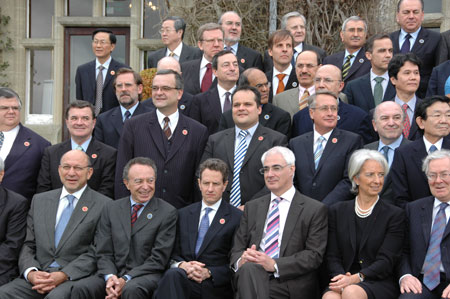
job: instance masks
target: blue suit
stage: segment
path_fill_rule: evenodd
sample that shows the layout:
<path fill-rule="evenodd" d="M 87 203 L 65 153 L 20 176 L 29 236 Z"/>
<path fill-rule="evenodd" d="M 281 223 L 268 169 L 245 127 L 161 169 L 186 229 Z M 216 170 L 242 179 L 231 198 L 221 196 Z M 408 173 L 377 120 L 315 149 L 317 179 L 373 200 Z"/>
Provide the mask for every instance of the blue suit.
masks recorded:
<path fill-rule="evenodd" d="M 447 80 L 450 76 L 450 60 L 448 60 L 433 68 L 432 73 L 430 79 L 428 83 L 427 93 L 427 97 L 435 95 L 445 95 L 445 84 Z"/>
<path fill-rule="evenodd" d="M 346 84 L 351 81 L 366 74 L 370 72 L 371 66 L 370 61 L 366 58 L 365 53 L 366 51 L 364 47 L 362 47 L 355 58 L 353 63 L 350 68 L 347 75 L 344 80 L 345 85 Z M 329 64 L 336 65 L 341 71 L 344 63 L 344 59 L 345 51 L 342 51 L 326 57 L 323 61 L 323 65 Z"/>

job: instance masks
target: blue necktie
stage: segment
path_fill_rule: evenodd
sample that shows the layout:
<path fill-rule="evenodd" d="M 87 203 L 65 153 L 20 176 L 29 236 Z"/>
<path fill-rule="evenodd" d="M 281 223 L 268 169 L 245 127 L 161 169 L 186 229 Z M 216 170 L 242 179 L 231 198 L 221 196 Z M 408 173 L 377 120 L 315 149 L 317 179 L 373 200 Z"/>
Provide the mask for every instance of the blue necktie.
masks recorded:
<path fill-rule="evenodd" d="M 68 204 L 64 210 L 63 210 L 58 223 L 55 230 L 55 247 L 58 247 L 59 242 L 66 227 L 69 221 L 74 208 L 73 206 L 73 202 L 75 198 L 75 196 L 69 194 L 66 197 L 69 203 Z"/>
<path fill-rule="evenodd" d="M 279 258 L 279 229 L 280 215 L 278 205 L 282 199 L 278 197 L 273 200 L 273 204 L 269 213 L 267 222 L 266 233 L 264 239 L 265 248 L 265 252 L 269 257 L 274 258 Z"/>
<path fill-rule="evenodd" d="M 198 232 L 198 235 L 195 250 L 195 254 L 197 255 L 202 244 L 205 236 L 208 230 L 209 226 L 209 218 L 208 213 L 213 209 L 211 208 L 205 208 L 205 213 L 201 220 Z"/>
<path fill-rule="evenodd" d="M 317 142 L 318 144 L 314 153 L 314 157 L 315 169 L 317 169 L 320 161 L 320 159 L 324 149 L 323 146 L 323 141 L 327 140 L 322 136 L 320 136 L 317 140 Z"/>
<path fill-rule="evenodd" d="M 410 41 L 411 35 L 409 34 L 408 33 L 405 37 L 405 39 L 403 43 L 401 48 L 400 53 L 405 54 L 409 52 L 410 52 Z"/>
<path fill-rule="evenodd" d="M 241 169 L 246 153 L 248 147 L 245 139 L 249 132 L 245 130 L 241 130 L 239 133 L 240 141 L 239 139 L 239 144 L 234 156 L 233 180 L 232 182 L 230 198 L 230 202 L 233 206 L 238 207 L 241 205 L 241 200 L 240 177 L 240 173 Z"/>
<path fill-rule="evenodd" d="M 129 110 L 127 110 L 124 114 L 124 122 L 127 120 L 131 117 L 131 114 Z"/>
<path fill-rule="evenodd" d="M 429 154 L 430 154 L 437 150 L 437 147 L 434 145 L 432 145 L 429 149 Z"/>
<path fill-rule="evenodd" d="M 384 157 L 385 157 L 387 162 L 389 163 L 389 158 L 388 154 L 389 150 L 389 146 L 386 145 L 381 148 L 381 149 L 383 152 Z"/>

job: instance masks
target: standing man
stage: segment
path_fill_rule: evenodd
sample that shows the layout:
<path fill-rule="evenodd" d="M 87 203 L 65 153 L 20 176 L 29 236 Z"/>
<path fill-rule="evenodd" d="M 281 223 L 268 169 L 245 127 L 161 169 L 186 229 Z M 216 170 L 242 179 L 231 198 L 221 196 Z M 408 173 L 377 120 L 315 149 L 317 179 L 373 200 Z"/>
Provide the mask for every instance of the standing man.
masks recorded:
<path fill-rule="evenodd" d="M 424 18 L 424 0 L 398 0 L 396 20 L 402 29 L 390 33 L 394 49 L 394 54 L 400 53 L 405 54 L 411 52 L 417 55 L 421 62 L 420 77 L 420 86 L 417 95 L 422 98 L 425 96 L 432 69 L 438 64 L 439 58 L 439 48 L 441 37 L 439 33 L 422 27 L 422 23 Z"/>
<path fill-rule="evenodd" d="M 117 149 L 119 141 L 122 131 L 124 122 L 132 117 L 152 110 L 151 108 L 141 104 L 140 102 L 143 89 L 142 77 L 136 72 L 127 68 L 122 68 L 117 71 L 114 79 L 113 84 L 119 104 L 119 106 L 99 115 L 96 122 L 94 133 L 94 138 L 101 142 Z"/>
<path fill-rule="evenodd" d="M 94 235 L 102 209 L 110 203 L 110 199 L 88 187 L 87 182 L 93 171 L 88 156 L 82 150 L 71 150 L 62 156 L 59 167 L 59 174 L 64 187 L 35 195 L 32 201 L 27 221 L 27 231 L 26 238 L 19 257 L 19 265 L 20 277 L 5 285 L 0 288 L 0 299 L 17 298 L 56 298 L 61 299 L 71 298 L 71 288 L 78 284 L 83 284 L 84 279 L 96 271 L 95 253 L 93 249 Z"/>
<path fill-rule="evenodd" d="M 326 248 L 328 224 L 327 210 L 324 205 L 298 192 L 293 185 L 293 179 L 295 171 L 295 156 L 289 149 L 277 146 L 265 152 L 261 159 L 263 166 L 261 171 L 264 175 L 265 184 L 271 193 L 247 204 L 239 227 L 236 233 L 231 254 L 231 267 L 236 271 L 235 278 L 235 283 L 237 290 L 237 298 L 268 298 L 274 296 L 278 298 L 294 298 L 300 294 L 305 298 L 314 298 L 318 296 L 319 290 L 317 274 Z"/>
<path fill-rule="evenodd" d="M 225 50 L 230 50 L 237 58 L 239 64 L 242 68 L 247 69 L 253 67 L 259 68 L 261 70 L 263 69 L 262 58 L 261 54 L 254 50 L 244 46 L 239 43 L 241 35 L 242 29 L 242 21 L 239 15 L 234 11 L 227 11 L 221 15 L 219 19 L 218 24 L 222 26 L 222 29 L 224 33 Z"/>
<path fill-rule="evenodd" d="M 157 171 L 155 163 L 148 158 L 138 157 L 130 160 L 123 169 L 123 181 L 131 195 L 116 201 L 106 206 L 102 213 L 96 236 L 96 254 L 98 271 L 96 275 L 85 280 L 84 284 L 77 285 L 72 292 L 72 298 L 83 298 L 87 299 L 100 298 L 144 299 L 151 298 L 153 294 L 169 260 L 174 244 L 176 232 L 177 210 L 172 206 L 163 200 L 154 196 L 157 177 Z"/>
<path fill-rule="evenodd" d="M 93 105 L 85 101 L 76 101 L 70 103 L 66 110 L 65 117 L 68 130 L 70 135 L 70 139 L 61 143 L 51 146 L 45 149 L 42 159 L 38 179 L 37 193 L 52 190 L 62 187 L 62 183 L 59 176 L 59 162 L 64 154 L 71 150 L 80 150 L 84 152 L 89 156 L 90 162 L 90 166 L 93 170 L 93 174 L 89 178 L 88 185 L 94 190 L 110 198 L 113 198 L 114 190 L 114 175 L 117 151 L 113 148 L 98 141 L 91 136 L 96 122 Z"/>
<path fill-rule="evenodd" d="M 347 95 L 348 103 L 359 107 L 368 113 L 383 101 L 392 100 L 395 95 L 395 90 L 390 80 L 388 73 L 388 65 L 393 56 L 393 47 L 392 42 L 387 34 L 377 34 L 371 37 L 370 37 L 365 46 L 366 53 L 365 54 L 371 64 L 371 68 L 369 73 L 358 78 L 348 83 L 345 87 L 344 93 Z"/>
<path fill-rule="evenodd" d="M 96 59 L 92 61 L 82 65 L 77 68 L 75 80 L 76 88 L 76 99 L 88 101 L 95 106 L 95 116 L 119 105 L 111 82 L 116 71 L 121 68 L 127 66 L 113 59 L 111 55 L 115 47 L 116 41 L 116 37 L 109 29 L 97 29 L 92 34 L 92 47 Z"/>
<path fill-rule="evenodd" d="M 274 146 L 287 144 L 287 137 L 280 133 L 259 125 L 258 119 L 261 112 L 261 108 L 260 95 L 256 88 L 248 86 L 241 86 L 236 89 L 232 99 L 232 111 L 235 127 L 221 131 L 210 136 L 203 155 L 202 160 L 203 161 L 209 158 L 217 158 L 223 160 L 233 172 L 229 174 L 228 180 L 231 184 L 228 184 L 223 196 L 225 200 L 229 201 L 233 206 L 243 208 L 244 204 L 252 199 L 260 190 L 264 188 L 264 180 L 258 171 L 260 167 L 260 157 L 266 150 Z"/>
<path fill-rule="evenodd" d="M 165 47 L 153 52 L 148 55 L 148 68 L 156 68 L 159 60 L 165 57 L 172 57 L 180 63 L 187 61 L 201 58 L 201 51 L 197 48 L 189 46 L 183 42 L 186 25 L 185 21 L 181 17 L 175 16 L 169 16 L 163 20 L 162 25 L 159 31 L 161 35 L 161 40 Z"/>
<path fill-rule="evenodd" d="M 2 183 L 3 187 L 20 194 L 30 200 L 36 192 L 37 183 L 37 179 L 41 165 L 41 161 L 45 148 L 51 145 L 49 142 L 33 131 L 23 126 L 20 122 L 20 112 L 22 105 L 21 101 L 17 93 L 10 88 L 0 87 L 0 158 L 4 161 L 5 167 L 5 174 Z"/>
<path fill-rule="evenodd" d="M 217 53 L 224 49 L 224 34 L 220 24 L 208 23 L 199 27 L 197 34 L 198 46 L 203 52 L 203 56 L 199 59 L 192 60 L 181 64 L 181 68 L 183 75 L 183 79 L 185 83 L 186 89 L 185 91 L 193 95 L 195 95 L 206 91 L 217 84 L 217 81 L 212 71 L 212 59 Z"/>
<path fill-rule="evenodd" d="M 344 45 L 345 50 L 326 57 L 323 61 L 323 64 L 332 64 L 342 70 L 342 79 L 345 84 L 350 81 L 366 74 L 369 72 L 371 65 L 365 54 L 364 44 L 365 44 L 368 32 L 367 23 L 358 16 L 351 16 L 344 21 L 340 34 L 341 39 Z"/>
<path fill-rule="evenodd" d="M 229 267 L 229 255 L 233 242 L 234 234 L 238 227 L 242 212 L 222 199 L 222 195 L 228 183 L 228 166 L 219 159 L 208 159 L 200 164 L 198 182 L 202 195 L 202 201 L 193 204 L 180 210 L 177 226 L 177 235 L 171 261 L 171 265 L 160 281 L 154 299 L 206 298 L 213 299 L 227 299 L 233 296 L 231 283 L 232 273 Z"/>
<path fill-rule="evenodd" d="M 124 124 L 123 132 L 120 140 L 117 158 L 115 188 L 115 198 L 121 198 L 129 194 L 124 185 L 121 176 L 124 167 L 129 160 L 135 157 L 149 157 L 154 161 L 157 167 L 158 180 L 155 189 L 155 196 L 165 200 L 177 208 L 184 207 L 195 201 L 194 184 L 195 173 L 199 164 L 207 138 L 207 128 L 190 118 L 179 113 L 178 104 L 183 92 L 183 81 L 180 74 L 172 70 L 159 70 L 154 78 L 152 87 L 153 103 L 157 109 L 130 119 Z"/>

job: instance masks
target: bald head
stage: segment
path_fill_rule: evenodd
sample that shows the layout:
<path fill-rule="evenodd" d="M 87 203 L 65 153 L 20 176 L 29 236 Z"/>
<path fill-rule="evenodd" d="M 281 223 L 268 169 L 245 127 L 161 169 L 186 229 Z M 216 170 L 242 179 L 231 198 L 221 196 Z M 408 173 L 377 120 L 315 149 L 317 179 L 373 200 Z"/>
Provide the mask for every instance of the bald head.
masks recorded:
<path fill-rule="evenodd" d="M 315 90 L 322 90 L 326 89 L 336 94 L 340 93 L 344 86 L 344 82 L 342 81 L 342 77 L 341 70 L 337 67 L 333 65 L 328 64 L 320 67 L 317 71 L 315 77 Z"/>
<path fill-rule="evenodd" d="M 61 181 L 67 191 L 71 194 L 83 188 L 87 183 L 93 172 L 88 155 L 84 151 L 80 150 L 72 150 L 65 153 L 61 158 L 60 164 L 58 170 Z"/>
<path fill-rule="evenodd" d="M 175 71 L 180 74 L 181 74 L 181 68 L 179 63 L 175 58 L 171 57 L 165 57 L 161 59 L 160 59 L 157 65 L 157 71 L 164 69 L 169 69 Z"/>
<path fill-rule="evenodd" d="M 394 142 L 399 138 L 402 133 L 403 129 L 403 121 L 405 116 L 401 107 L 399 104 L 393 101 L 386 101 L 379 104 L 375 109 L 372 122 L 374 129 L 378 134 L 383 144 L 388 145 Z"/>
<path fill-rule="evenodd" d="M 270 86 L 265 73 L 260 70 L 256 68 L 249 68 L 242 73 L 239 81 L 239 85 L 249 85 L 253 87 L 257 88 L 261 95 L 261 104 L 265 104 L 269 101 Z"/>

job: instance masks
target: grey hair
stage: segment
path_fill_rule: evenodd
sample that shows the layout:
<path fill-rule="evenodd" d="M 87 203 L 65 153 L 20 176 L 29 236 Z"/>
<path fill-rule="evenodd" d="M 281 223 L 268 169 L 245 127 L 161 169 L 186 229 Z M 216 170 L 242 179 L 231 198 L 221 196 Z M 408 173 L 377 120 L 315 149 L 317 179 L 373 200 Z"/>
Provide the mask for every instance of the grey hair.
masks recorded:
<path fill-rule="evenodd" d="M 344 20 L 341 30 L 341 31 L 345 31 L 346 26 L 349 21 L 362 21 L 364 24 L 365 31 L 366 33 L 368 32 L 368 28 L 367 23 L 365 20 L 358 16 L 352 16 Z"/>
<path fill-rule="evenodd" d="M 427 156 L 423 161 L 422 167 L 422 171 L 426 174 L 428 174 L 429 166 L 430 162 L 433 160 L 438 159 L 442 159 L 446 158 L 450 159 L 450 150 L 444 149 L 440 149 L 442 150 L 436 151 L 428 155 Z"/>
<path fill-rule="evenodd" d="M 133 165 L 137 164 L 138 165 L 145 165 L 150 167 L 154 170 L 155 176 L 155 180 L 157 176 L 157 168 L 155 163 L 152 159 L 145 157 L 135 157 L 127 162 L 127 163 L 124 167 L 122 174 L 122 178 L 125 180 L 129 180 L 129 171 Z"/>
<path fill-rule="evenodd" d="M 18 103 L 19 109 L 21 109 L 22 105 L 19 95 L 12 89 L 7 87 L 0 87 L 0 98 L 7 98 L 5 99 L 15 98 Z"/>
<path fill-rule="evenodd" d="M 333 92 L 326 89 L 322 89 L 324 90 L 318 90 L 312 95 L 307 98 L 308 102 L 309 109 L 317 107 L 316 106 L 316 99 L 317 95 L 321 95 L 321 94 L 333 96 L 336 100 L 337 106 L 339 106 L 339 100 L 338 95 L 337 95 Z"/>
<path fill-rule="evenodd" d="M 350 158 L 348 166 L 348 176 L 352 184 L 351 192 L 356 194 L 358 191 L 358 187 L 354 179 L 355 176 L 359 176 L 361 169 L 366 161 L 372 160 L 378 162 L 382 166 L 384 171 L 384 175 L 386 176 L 389 170 L 389 166 L 384 155 L 379 152 L 375 150 L 364 149 L 361 149 L 354 151 Z"/>
<path fill-rule="evenodd" d="M 222 18 L 223 16 L 228 13 L 232 13 L 238 16 L 241 20 L 242 23 L 242 19 L 239 14 L 235 11 L 227 11 L 222 14 L 221 15 L 217 23 L 220 25 L 222 25 L 222 21 L 223 23 Z M 242 24 L 241 25 L 242 27 Z"/>
<path fill-rule="evenodd" d="M 261 159 L 262 164 L 264 164 L 264 162 L 267 156 L 275 154 L 281 154 L 288 165 L 295 165 L 295 156 L 293 152 L 289 149 L 286 147 L 279 146 L 275 146 L 266 151 L 262 156 Z"/>
<path fill-rule="evenodd" d="M 287 23 L 290 18 L 295 17 L 300 17 L 303 21 L 303 22 L 306 27 L 306 19 L 303 15 L 296 11 L 292 11 L 294 12 L 290 12 L 284 15 L 283 16 L 281 20 L 280 28 L 282 29 L 286 29 Z"/>

